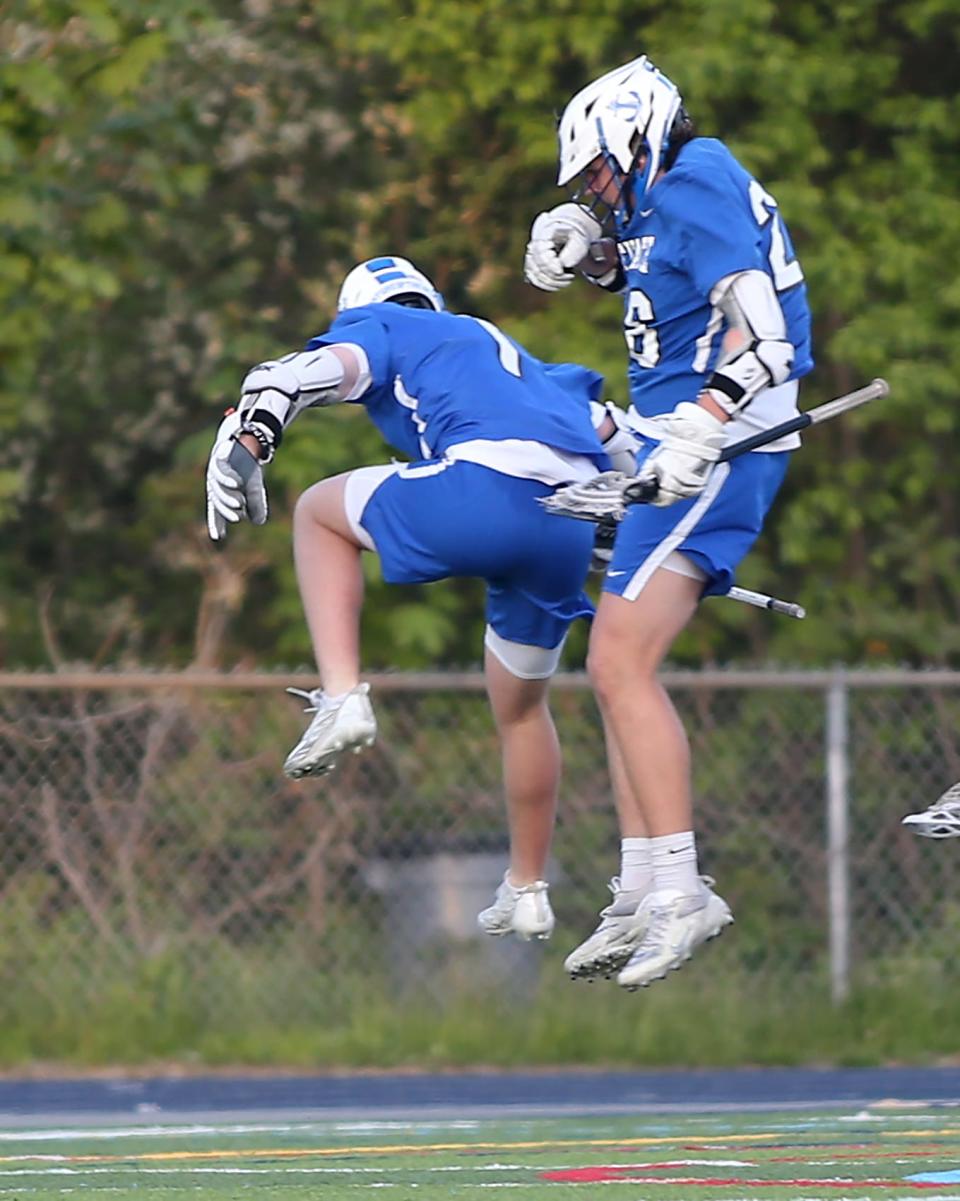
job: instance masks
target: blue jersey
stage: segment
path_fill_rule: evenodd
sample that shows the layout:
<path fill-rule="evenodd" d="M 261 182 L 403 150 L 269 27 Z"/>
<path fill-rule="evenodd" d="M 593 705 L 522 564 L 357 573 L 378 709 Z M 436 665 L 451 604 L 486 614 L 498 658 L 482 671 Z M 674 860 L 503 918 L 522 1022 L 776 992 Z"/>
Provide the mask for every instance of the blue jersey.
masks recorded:
<path fill-rule="evenodd" d="M 576 364 L 546 364 L 535 358 L 490 323 L 477 318 L 381 303 L 351 309 L 339 315 L 327 332 L 309 341 L 307 350 L 342 342 L 360 346 L 369 363 L 370 384 L 358 399 L 389 445 L 413 459 L 440 459 L 457 444 L 514 440 L 540 444 L 566 455 L 584 456 L 600 471 L 610 467 L 591 421 L 590 402 L 601 396 L 603 377 Z"/>
<path fill-rule="evenodd" d="M 791 380 L 807 374 L 812 368 L 809 310 L 803 276 L 788 233 L 772 197 L 741 166 L 721 141 L 698 137 L 682 147 L 674 165 L 650 188 L 618 235 L 619 255 L 626 275 L 624 325 L 630 360 L 629 375 L 632 404 L 642 417 L 652 417 L 673 410 L 679 402 L 694 400 L 716 363 L 727 324 L 708 299 L 716 283 L 734 272 L 759 268 L 772 278 L 784 313 L 787 338 L 796 349 Z M 792 414 L 771 412 L 769 424 Z"/>

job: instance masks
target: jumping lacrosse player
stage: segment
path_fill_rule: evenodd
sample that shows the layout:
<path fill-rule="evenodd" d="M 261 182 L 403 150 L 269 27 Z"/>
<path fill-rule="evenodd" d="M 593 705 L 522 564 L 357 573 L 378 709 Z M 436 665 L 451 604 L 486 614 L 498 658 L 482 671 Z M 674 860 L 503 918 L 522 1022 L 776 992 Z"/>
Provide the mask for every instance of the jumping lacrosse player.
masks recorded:
<path fill-rule="evenodd" d="M 525 257 L 525 279 L 547 292 L 567 287 L 579 273 L 597 286 L 622 293 L 632 406 L 627 419 L 642 440 L 636 471 L 657 487 L 654 503 L 628 507 L 620 523 L 591 634 L 588 667 L 604 720 L 622 837 L 620 874 L 611 881 L 612 900 L 595 932 L 567 958 L 566 969 L 575 979 L 614 974 L 628 990 L 649 984 L 682 965 L 694 949 L 733 920 L 728 906 L 699 874 L 693 827 L 689 748 L 679 717 L 657 678 L 658 667 L 704 597 L 728 592 L 737 566 L 755 542 L 799 439 L 793 434 L 728 463 L 716 463 L 724 446 L 796 415 L 799 378 L 811 370 L 810 321 L 802 272 L 775 201 L 720 141 L 697 136 L 675 85 L 642 56 L 593 82 L 570 100 L 559 123 L 559 186 L 574 186 L 573 200 L 536 216 Z M 623 513 L 623 493 L 630 476 L 613 474 L 557 494 L 570 506 L 561 510 L 588 518 Z"/>
<path fill-rule="evenodd" d="M 361 468 L 317 482 L 300 497 L 294 513 L 294 554 L 299 587 L 322 685 L 305 695 L 313 719 L 283 766 L 293 779 L 328 772 L 341 754 L 373 744 L 377 727 L 366 684 L 360 682 L 359 624 L 363 598 L 362 551 L 378 553 L 385 581 L 404 584 L 476 576 L 487 582 L 485 667 L 488 696 L 500 737 L 511 846 L 509 866 L 492 906 L 479 914 L 479 926 L 488 934 L 547 938 L 555 924 L 544 879 L 556 808 L 561 756 L 546 696 L 570 623 L 594 611 L 583 591 L 595 539 L 590 525 L 549 515 L 536 501 L 565 483 L 588 481 L 619 461 L 629 466 L 638 444 L 599 403 L 603 377 L 575 364 L 543 364 L 485 320 L 448 313 L 433 283 L 403 258 L 384 257 L 361 263 L 346 276 L 339 295 L 337 317 L 328 331 L 310 340 L 305 350 L 257 366 L 245 377 L 238 409 L 221 423 L 211 455 L 207 475 L 208 527 L 212 540 L 222 541 L 230 524 L 244 518 L 261 525 L 268 515 L 262 467 L 271 460 L 288 425 L 306 409 L 347 402 L 361 405 L 388 443 L 413 461 Z"/>

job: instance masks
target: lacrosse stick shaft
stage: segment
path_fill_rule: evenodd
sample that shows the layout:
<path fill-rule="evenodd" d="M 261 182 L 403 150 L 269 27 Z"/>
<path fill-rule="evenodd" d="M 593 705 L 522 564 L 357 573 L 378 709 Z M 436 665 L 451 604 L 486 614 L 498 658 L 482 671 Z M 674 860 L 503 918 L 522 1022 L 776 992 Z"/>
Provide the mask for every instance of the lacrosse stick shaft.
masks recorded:
<path fill-rule="evenodd" d="M 806 615 L 806 611 L 801 605 L 776 598 L 769 595 L 736 586 L 732 586 L 725 595 L 729 598 L 757 607 L 762 608 L 797 619 L 803 619 Z"/>
<path fill-rule="evenodd" d="M 800 414 L 793 418 L 725 447 L 719 456 L 718 462 L 729 461 L 787 435 L 824 422 L 869 402 L 889 396 L 889 386 L 885 380 L 877 378 L 864 387 Z M 656 480 L 645 479 L 629 486 L 624 495 L 625 503 L 643 503 L 651 501 L 658 491 Z"/>
<path fill-rule="evenodd" d="M 725 462 L 789 434 L 826 421 L 871 401 L 889 396 L 889 387 L 885 380 L 877 378 L 864 387 L 802 413 L 795 417 L 726 447 L 719 456 L 719 461 Z"/>

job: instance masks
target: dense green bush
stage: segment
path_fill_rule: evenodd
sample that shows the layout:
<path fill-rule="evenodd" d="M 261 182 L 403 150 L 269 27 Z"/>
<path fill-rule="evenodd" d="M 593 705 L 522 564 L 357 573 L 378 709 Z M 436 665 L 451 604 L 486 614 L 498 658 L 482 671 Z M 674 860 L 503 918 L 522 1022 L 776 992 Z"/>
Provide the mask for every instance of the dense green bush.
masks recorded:
<path fill-rule="evenodd" d="M 562 197 L 554 187 L 553 113 L 591 76 L 644 50 L 678 81 L 703 133 L 723 136 L 780 201 L 802 256 L 815 315 L 818 368 L 803 392 L 808 405 L 883 373 L 894 395 L 874 410 L 812 433 L 741 582 L 801 598 L 812 614 L 805 624 L 776 622 L 724 602 L 710 605 L 677 649 L 680 660 L 958 661 L 960 568 L 955 486 L 959 284 L 951 265 L 960 236 L 955 71 L 958 31 L 948 0 L 853 0 L 837 10 L 805 2 L 682 0 L 668 6 L 613 0 L 426 0 L 281 0 L 271 5 L 172 0 L 150 15 L 130 0 L 25 0 L 0 14 L 6 61 L 0 89 L 0 350 L 0 427 L 8 447 L 0 477 L 0 664 L 40 664 L 50 656 L 36 614 L 41 597 L 67 660 L 303 664 L 309 655 L 289 561 L 289 508 L 299 489 L 318 477 L 387 455 L 359 413 L 308 414 L 269 471 L 275 521 L 264 530 L 241 529 L 219 558 L 206 543 L 201 517 L 202 468 L 215 422 L 250 363 L 296 346 L 328 321 L 340 278 L 356 259 L 388 249 L 407 253 L 437 278 L 453 307 L 496 319 L 543 357 L 581 359 L 607 374 L 611 396 L 626 400 L 618 301 L 578 287 L 551 299 L 522 284 L 520 262 L 531 216 Z M 470 584 L 386 590 L 372 567 L 366 639 L 370 667 L 476 662 L 480 653 L 481 591 Z M 571 660 L 583 652 L 582 630 L 570 646 Z"/>

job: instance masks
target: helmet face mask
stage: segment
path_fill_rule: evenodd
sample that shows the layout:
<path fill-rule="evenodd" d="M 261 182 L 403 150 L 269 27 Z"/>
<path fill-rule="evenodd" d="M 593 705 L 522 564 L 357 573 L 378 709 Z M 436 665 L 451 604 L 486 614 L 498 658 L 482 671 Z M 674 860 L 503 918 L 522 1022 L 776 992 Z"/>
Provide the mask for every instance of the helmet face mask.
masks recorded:
<path fill-rule="evenodd" d="M 605 206 L 617 227 L 627 223 L 634 205 L 651 186 L 667 155 L 676 121 L 684 115 L 679 90 L 643 55 L 595 80 L 573 97 L 562 114 L 559 126 L 559 159 L 558 184 L 565 187 L 578 177 L 584 178 L 573 199 L 591 209 Z M 606 179 L 605 170 L 609 172 L 609 184 L 597 190 L 598 177 Z"/>
<path fill-rule="evenodd" d="M 337 303 L 338 312 L 370 304 L 388 302 L 440 312 L 445 309 L 444 299 L 429 279 L 406 259 L 395 256 L 382 256 L 359 263 L 346 275 L 340 290 Z"/>
<path fill-rule="evenodd" d="M 622 171 L 615 157 L 608 152 L 602 152 L 582 170 L 577 186 L 571 194 L 571 199 L 592 214 L 606 231 L 613 232 L 619 223 L 624 224 L 633 210 L 633 181 L 631 173 Z"/>

